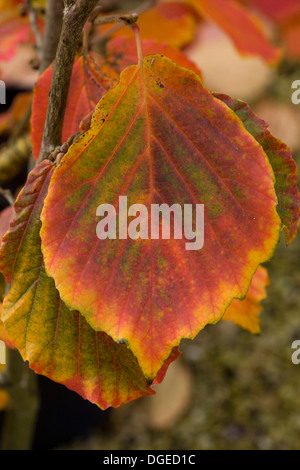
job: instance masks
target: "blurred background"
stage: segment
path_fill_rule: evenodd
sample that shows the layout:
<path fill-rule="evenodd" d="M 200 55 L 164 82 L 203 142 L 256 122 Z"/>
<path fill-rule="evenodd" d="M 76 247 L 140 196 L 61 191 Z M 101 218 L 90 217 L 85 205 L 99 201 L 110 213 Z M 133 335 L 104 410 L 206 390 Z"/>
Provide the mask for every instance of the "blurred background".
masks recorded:
<path fill-rule="evenodd" d="M 37 392 L 41 400 L 35 432 L 33 448 L 129 450 L 147 449 L 151 450 L 170 449 L 300 449 L 300 365 L 294 365 L 291 360 L 293 340 L 300 339 L 300 249 L 299 236 L 286 248 L 283 236 L 272 261 L 267 264 L 270 280 L 261 315 L 261 334 L 255 336 L 228 322 L 206 327 L 193 342 L 183 341 L 181 347 L 182 357 L 171 365 L 163 383 L 157 386 L 155 396 L 142 398 L 119 408 L 103 412 L 74 393 L 44 377 L 39 377 Z M 195 62 L 203 72 L 204 82 L 208 88 L 246 101 L 259 116 L 269 123 L 271 132 L 292 147 L 294 159 L 300 169 L 300 105 L 294 105 L 291 100 L 293 80 L 300 80 L 300 54 L 284 45 L 284 57 L 278 66 L 271 67 L 258 57 L 244 57 L 237 51 L 229 37 L 214 24 L 206 20 L 198 25 L 196 41 L 183 49 L 189 58 Z M 36 49 L 30 44 L 20 44 L 13 59 L 0 65 L 2 78 L 8 86 L 7 110 L 15 96 L 32 88 L 38 77 Z M 273 43 L 283 46 L 277 25 L 261 11 L 255 11 Z M 27 173 L 27 162 L 18 175 L 3 186 L 15 191 L 25 180 Z M 6 198 L 0 195 L 2 208 L 7 205 Z M 5 413 L 5 408 L 0 414 L 0 430 Z"/>

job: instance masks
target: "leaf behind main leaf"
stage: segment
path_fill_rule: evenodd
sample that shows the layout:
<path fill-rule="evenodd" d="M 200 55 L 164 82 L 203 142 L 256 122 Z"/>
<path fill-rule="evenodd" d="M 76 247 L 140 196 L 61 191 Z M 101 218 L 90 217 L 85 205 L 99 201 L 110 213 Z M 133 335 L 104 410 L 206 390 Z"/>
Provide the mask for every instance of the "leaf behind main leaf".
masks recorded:
<path fill-rule="evenodd" d="M 180 1 L 170 1 L 166 2 L 160 2 L 152 8 L 139 15 L 139 19 L 138 23 L 141 31 L 141 36 L 142 40 L 151 40 L 154 38 L 161 43 L 177 48 L 183 48 L 192 42 L 195 36 L 199 20 L 198 15 L 194 8 Z M 126 36 L 132 39 L 132 32 L 125 26 L 109 36 L 111 37 Z M 110 25 L 102 25 L 99 29 L 99 36 L 110 28 Z"/>
<path fill-rule="evenodd" d="M 242 54 L 249 55 L 256 55 L 260 56 L 267 62 L 273 64 L 278 62 L 281 56 L 281 51 L 272 45 L 266 36 L 257 17 L 249 12 L 235 0 L 184 0 L 188 3 L 194 6 L 201 15 L 217 24 L 221 29 L 225 31 L 232 40 L 237 48 Z"/>
<path fill-rule="evenodd" d="M 117 84 L 119 75 L 113 66 L 105 62 L 97 53 L 91 53 L 86 56 L 81 55 L 77 57 L 74 63 L 69 91 L 62 134 L 63 143 L 67 141 L 69 137 L 79 132 L 79 127 L 81 122 L 95 107 L 99 100 L 109 89 Z M 39 155 L 46 115 L 53 72 L 53 65 L 50 65 L 41 76 L 38 81 L 34 91 L 31 123 L 32 127 L 31 138 L 35 160 L 37 160 Z"/>
<path fill-rule="evenodd" d="M 16 216 L 11 223 L 11 227 L 5 236 L 0 252 L 0 268 L 12 282 L 10 292 L 4 300 L 2 318 L 9 339 L 20 352 L 24 360 L 28 360 L 31 368 L 55 381 L 63 384 L 104 409 L 110 406 L 118 406 L 141 396 L 154 393 L 148 386 L 136 359 L 124 344 L 117 344 L 103 332 L 95 332 L 78 312 L 70 311 L 61 300 L 52 279 L 45 274 L 39 233 L 41 225 L 40 214 L 54 168 L 50 162 L 44 161 L 30 173 L 27 183 L 20 194 L 15 204 Z M 174 352 L 171 361 L 178 355 Z"/>
<path fill-rule="evenodd" d="M 249 331 L 253 334 L 260 334 L 260 324 L 259 315 L 262 310 L 261 301 L 267 297 L 266 288 L 269 284 L 269 278 L 267 270 L 263 267 L 259 266 L 252 280 L 249 290 L 245 299 L 241 301 L 238 299 L 234 299 L 226 311 L 222 319 L 224 321 L 232 321 L 237 325 Z"/>

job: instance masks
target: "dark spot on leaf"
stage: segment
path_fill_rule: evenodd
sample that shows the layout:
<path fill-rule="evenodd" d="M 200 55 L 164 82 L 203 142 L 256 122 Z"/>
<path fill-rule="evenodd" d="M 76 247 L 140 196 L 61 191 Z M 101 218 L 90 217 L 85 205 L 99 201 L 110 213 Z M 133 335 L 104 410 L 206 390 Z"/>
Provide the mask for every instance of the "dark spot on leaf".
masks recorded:
<path fill-rule="evenodd" d="M 122 339 L 115 341 L 119 344 L 126 344 L 126 340 L 125 339 Z"/>

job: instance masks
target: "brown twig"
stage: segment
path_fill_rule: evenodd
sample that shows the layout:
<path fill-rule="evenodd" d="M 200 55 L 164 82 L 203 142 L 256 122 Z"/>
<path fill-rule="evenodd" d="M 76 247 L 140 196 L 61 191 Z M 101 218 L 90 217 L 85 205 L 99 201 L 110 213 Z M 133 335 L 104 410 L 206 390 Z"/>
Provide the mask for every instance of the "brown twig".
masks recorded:
<path fill-rule="evenodd" d="M 125 15 L 131 16 L 129 15 L 135 15 L 138 17 L 143 13 L 154 7 L 158 2 L 158 0 L 146 0 L 140 4 L 138 7 L 134 9 L 130 12 Z M 105 41 L 112 35 L 124 26 L 125 22 L 119 21 L 106 31 L 99 37 L 94 40 L 94 44 L 96 43 L 100 43 Z M 105 17 L 94 18 L 93 23 L 98 25 L 105 24 L 103 21 Z"/>
<path fill-rule="evenodd" d="M 138 14 L 136 13 L 129 13 L 127 14 L 119 14 L 111 15 L 100 17 L 94 20 L 94 24 L 101 25 L 115 23 L 121 23 L 129 25 L 130 24 L 134 24 L 138 19 Z"/>
<path fill-rule="evenodd" d="M 62 130 L 66 107 L 74 60 L 83 28 L 92 11 L 97 4 L 99 0 L 77 0 L 75 3 L 74 0 L 65 0 L 65 6 L 62 30 L 58 46 L 55 65 L 51 87 L 41 149 L 38 162 L 45 160 L 55 148 L 61 144 Z"/>
<path fill-rule="evenodd" d="M 45 32 L 44 39 L 42 54 L 42 58 L 40 66 L 40 73 L 42 73 L 52 62 L 55 58 L 60 36 L 62 27 L 63 10 L 64 6 L 63 0 L 48 0 L 46 12 Z"/>
<path fill-rule="evenodd" d="M 34 34 L 36 39 L 38 56 L 41 60 L 43 48 L 43 41 L 42 36 L 37 23 L 37 16 L 35 11 L 32 7 L 31 0 L 26 0 L 25 4 L 26 4 L 27 11 L 29 16 L 29 20 L 32 31 Z"/>

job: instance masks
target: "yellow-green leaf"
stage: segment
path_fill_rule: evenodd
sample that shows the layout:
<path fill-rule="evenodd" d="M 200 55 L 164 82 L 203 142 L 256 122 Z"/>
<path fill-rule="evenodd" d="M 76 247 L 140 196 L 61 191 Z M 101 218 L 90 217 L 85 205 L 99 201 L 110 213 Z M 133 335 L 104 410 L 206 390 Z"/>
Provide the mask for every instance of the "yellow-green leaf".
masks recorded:
<path fill-rule="evenodd" d="M 20 194 L 15 204 L 16 216 L 12 221 L 10 230 L 5 235 L 0 253 L 0 268 L 12 282 L 11 290 L 4 300 L 2 318 L 10 339 L 20 352 L 24 360 L 28 360 L 31 368 L 37 372 L 65 385 L 104 409 L 110 406 L 118 406 L 140 396 L 154 393 L 148 386 L 136 359 L 125 344 L 117 344 L 104 333 L 94 331 L 79 313 L 68 309 L 60 299 L 53 280 L 46 275 L 44 267 L 39 234 L 41 225 L 40 214 L 54 168 L 50 162 L 44 161 L 30 173 L 27 183 Z"/>

